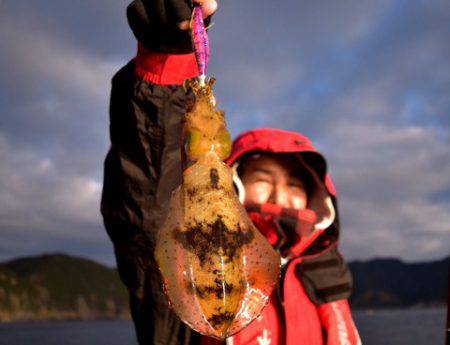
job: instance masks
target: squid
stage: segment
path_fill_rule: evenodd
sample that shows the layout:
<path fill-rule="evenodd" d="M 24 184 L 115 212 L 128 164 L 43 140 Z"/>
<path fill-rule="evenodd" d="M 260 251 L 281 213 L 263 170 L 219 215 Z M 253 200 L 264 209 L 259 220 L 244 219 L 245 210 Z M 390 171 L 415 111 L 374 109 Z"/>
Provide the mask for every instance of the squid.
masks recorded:
<path fill-rule="evenodd" d="M 163 281 L 163 289 L 171 306 L 183 322 L 199 333 L 219 339 L 226 339 L 244 328 L 261 313 L 280 275 L 280 259 L 279 255 L 253 225 L 239 199 L 233 183 L 233 170 L 224 163 L 231 150 L 231 142 L 230 135 L 226 127 L 224 111 L 216 109 L 216 103 L 212 88 L 215 79 L 199 78 L 190 80 L 184 86 L 194 92 L 196 101 L 186 114 L 183 129 L 182 148 L 186 163 L 181 186 L 174 190 L 171 197 L 168 215 L 158 232 L 155 255 Z"/>

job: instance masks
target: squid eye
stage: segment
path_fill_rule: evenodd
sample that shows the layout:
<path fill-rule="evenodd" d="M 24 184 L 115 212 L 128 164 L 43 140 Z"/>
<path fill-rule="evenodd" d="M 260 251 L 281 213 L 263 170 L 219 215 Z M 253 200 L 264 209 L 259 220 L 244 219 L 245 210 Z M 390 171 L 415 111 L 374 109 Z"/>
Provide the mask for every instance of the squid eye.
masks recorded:
<path fill-rule="evenodd" d="M 204 151 L 205 142 L 203 134 L 198 130 L 196 129 L 191 129 L 188 134 L 187 139 L 185 145 L 188 156 L 192 159 L 197 159 L 202 153 L 206 153 Z"/>
<path fill-rule="evenodd" d="M 217 138 L 217 142 L 216 146 L 218 150 L 216 150 L 222 160 L 227 158 L 231 153 L 232 143 L 231 138 L 229 132 L 225 129 L 221 129 L 223 130 L 220 130 L 216 137 Z"/>

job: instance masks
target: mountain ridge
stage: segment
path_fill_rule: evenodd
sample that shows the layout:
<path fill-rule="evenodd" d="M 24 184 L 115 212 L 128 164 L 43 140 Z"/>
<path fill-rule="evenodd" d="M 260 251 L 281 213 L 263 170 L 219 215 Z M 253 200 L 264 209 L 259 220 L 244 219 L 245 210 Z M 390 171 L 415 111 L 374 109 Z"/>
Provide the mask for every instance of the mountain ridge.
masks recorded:
<path fill-rule="evenodd" d="M 125 288 L 121 283 L 116 270 L 108 267 L 89 259 L 74 257 L 61 253 L 47 253 L 41 255 L 17 258 L 0 263 L 0 321 L 40 320 L 45 319 L 80 319 L 84 320 L 106 318 L 129 318 L 127 293 Z"/>
<path fill-rule="evenodd" d="M 39 255 L 15 258 L 0 263 L 0 321 L 26 321 L 72 319 L 86 320 L 106 318 L 129 318 L 128 294 L 118 275 L 116 268 L 108 267 L 91 259 L 69 255 L 64 253 L 44 253 Z M 429 307 L 445 305 L 447 297 L 448 272 L 450 256 L 439 260 L 411 263 L 406 263 L 397 258 L 379 258 L 363 261 L 359 260 L 348 263 L 353 274 L 354 288 L 350 301 L 352 308 L 359 309 Z"/>
<path fill-rule="evenodd" d="M 363 262 L 359 261 L 350 262 L 349 267 L 352 272 L 354 281 L 354 287 L 350 302 L 353 308 L 380 308 L 393 307 L 400 308 L 424 306 L 434 306 L 447 304 L 448 278 L 450 256 L 437 260 L 424 262 L 406 263 L 398 259 L 375 259 Z"/>

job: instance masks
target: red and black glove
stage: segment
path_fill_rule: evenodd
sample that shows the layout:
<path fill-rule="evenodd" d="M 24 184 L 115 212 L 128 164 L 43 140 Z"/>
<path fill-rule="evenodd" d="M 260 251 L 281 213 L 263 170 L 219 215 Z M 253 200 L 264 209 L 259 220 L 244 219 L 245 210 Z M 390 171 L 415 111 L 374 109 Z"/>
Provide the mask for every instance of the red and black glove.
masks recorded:
<path fill-rule="evenodd" d="M 185 54 L 193 52 L 190 30 L 181 30 L 177 24 L 191 18 L 193 7 L 193 0 L 135 0 L 127 7 L 127 16 L 129 24 L 137 40 L 143 45 L 150 50 L 169 54 Z M 205 21 L 205 26 L 208 26 L 211 19 L 210 15 Z"/>

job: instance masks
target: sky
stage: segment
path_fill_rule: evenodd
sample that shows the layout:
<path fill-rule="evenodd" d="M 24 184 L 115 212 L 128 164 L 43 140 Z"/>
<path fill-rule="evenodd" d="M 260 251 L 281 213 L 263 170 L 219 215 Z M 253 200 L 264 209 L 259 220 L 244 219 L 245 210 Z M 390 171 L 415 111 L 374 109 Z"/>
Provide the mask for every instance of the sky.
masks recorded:
<path fill-rule="evenodd" d="M 225 110 L 232 135 L 257 127 L 272 127 L 298 131 L 310 137 L 327 159 L 329 171 L 338 191 L 341 222 L 341 251 L 348 260 L 365 260 L 377 257 L 396 257 L 409 262 L 434 260 L 449 255 L 450 210 L 450 13 L 447 1 L 401 0 L 284 1 L 254 0 L 237 1 L 219 0 L 219 11 L 214 15 L 210 36 L 212 49 L 209 74 L 216 77 L 216 97 L 221 108 Z M 126 22 L 125 11 L 128 1 L 120 0 L 72 1 L 24 1 L 0 0 L 0 260 L 46 252 L 62 252 L 90 258 L 114 266 L 113 250 L 102 224 L 99 207 L 103 176 L 103 161 L 109 147 L 108 108 L 111 76 L 136 53 L 136 42 Z"/>

